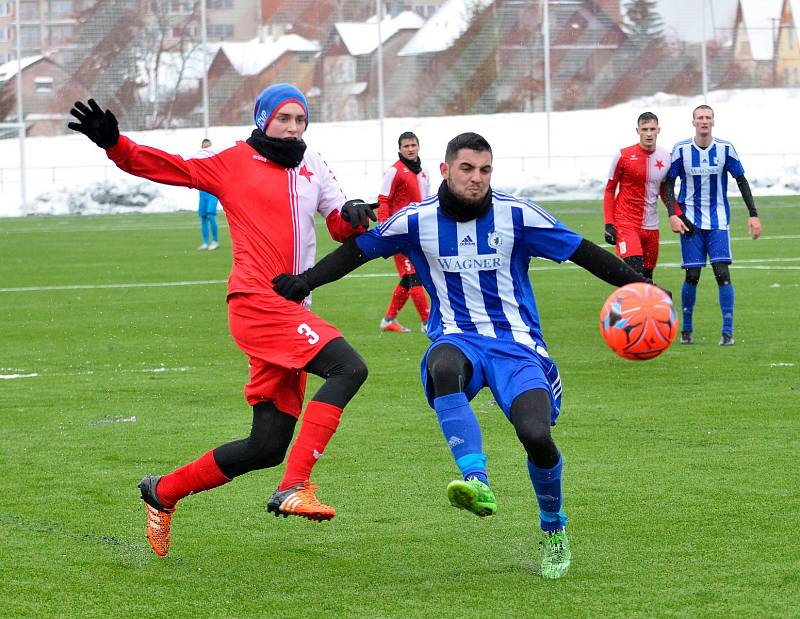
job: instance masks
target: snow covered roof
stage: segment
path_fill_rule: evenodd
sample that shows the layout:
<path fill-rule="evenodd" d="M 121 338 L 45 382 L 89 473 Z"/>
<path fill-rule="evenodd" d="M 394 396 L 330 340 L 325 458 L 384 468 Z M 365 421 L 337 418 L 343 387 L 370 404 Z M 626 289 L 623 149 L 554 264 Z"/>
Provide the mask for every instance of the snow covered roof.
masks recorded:
<path fill-rule="evenodd" d="M 740 0 L 743 22 L 750 43 L 751 53 L 754 60 L 769 60 L 773 58 L 774 52 L 775 30 L 780 14 L 783 0 Z"/>
<path fill-rule="evenodd" d="M 257 75 L 273 63 L 286 52 L 316 52 L 320 50 L 319 44 L 296 34 L 288 34 L 277 38 L 262 42 L 257 38 L 247 42 L 238 42 L 224 43 L 219 46 L 235 69 L 241 75 Z"/>
<path fill-rule="evenodd" d="M 0 65 L 0 82 L 5 82 L 15 77 L 19 66 L 21 65 L 22 70 L 44 58 L 44 55 L 37 55 L 22 58 L 20 62 L 14 60 Z"/>
<path fill-rule="evenodd" d="M 452 46 L 469 27 L 473 16 L 478 11 L 492 4 L 492 0 L 447 0 L 406 45 L 399 52 L 398 56 L 406 56 L 443 51 Z"/>
<path fill-rule="evenodd" d="M 378 17 L 374 16 L 365 22 L 336 22 L 335 27 L 349 53 L 354 56 L 370 54 L 378 47 L 377 22 Z M 388 16 L 381 21 L 381 40 L 383 44 L 400 30 L 407 29 L 419 30 L 426 21 L 420 16 L 412 11 L 404 11 L 394 17 Z"/>

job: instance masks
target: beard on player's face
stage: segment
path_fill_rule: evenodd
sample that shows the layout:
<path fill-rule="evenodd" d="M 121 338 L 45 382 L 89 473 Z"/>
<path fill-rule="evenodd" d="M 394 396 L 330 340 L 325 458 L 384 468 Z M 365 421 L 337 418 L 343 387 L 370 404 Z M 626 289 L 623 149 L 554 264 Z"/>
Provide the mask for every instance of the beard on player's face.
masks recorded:
<path fill-rule="evenodd" d="M 461 188 L 457 187 L 452 175 L 448 174 L 447 181 L 447 185 L 450 192 L 461 202 L 468 206 L 474 207 L 481 204 L 484 200 L 489 190 L 489 185 L 482 186 L 482 183 L 468 183 Z"/>

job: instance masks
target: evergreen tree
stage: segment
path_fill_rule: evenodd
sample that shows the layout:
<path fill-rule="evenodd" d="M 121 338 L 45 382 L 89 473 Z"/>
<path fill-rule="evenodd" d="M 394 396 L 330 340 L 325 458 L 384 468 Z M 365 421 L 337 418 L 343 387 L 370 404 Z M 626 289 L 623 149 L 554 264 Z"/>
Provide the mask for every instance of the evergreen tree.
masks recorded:
<path fill-rule="evenodd" d="M 637 46 L 644 47 L 650 43 L 663 40 L 664 22 L 656 7 L 657 0 L 628 0 L 625 9 L 623 29 L 629 37 L 629 41 Z"/>

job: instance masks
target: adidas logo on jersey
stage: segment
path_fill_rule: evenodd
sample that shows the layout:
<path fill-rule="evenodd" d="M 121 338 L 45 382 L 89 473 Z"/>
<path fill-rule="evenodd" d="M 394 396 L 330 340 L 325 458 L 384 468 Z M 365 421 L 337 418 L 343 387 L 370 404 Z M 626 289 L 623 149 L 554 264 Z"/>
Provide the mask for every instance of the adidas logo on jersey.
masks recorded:
<path fill-rule="evenodd" d="M 266 158 L 260 155 L 256 154 L 254 154 L 253 157 L 253 159 L 258 160 L 264 162 L 268 161 L 267 160 Z"/>
<path fill-rule="evenodd" d="M 459 244 L 461 246 L 473 246 L 476 244 L 475 243 L 469 234 L 467 236 L 463 238 Z"/>

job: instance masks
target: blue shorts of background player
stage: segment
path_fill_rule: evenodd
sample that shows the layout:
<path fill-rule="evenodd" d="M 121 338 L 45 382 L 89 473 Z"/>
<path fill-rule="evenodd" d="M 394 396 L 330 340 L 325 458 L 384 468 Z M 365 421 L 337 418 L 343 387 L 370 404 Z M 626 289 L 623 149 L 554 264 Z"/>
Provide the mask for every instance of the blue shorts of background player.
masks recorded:
<path fill-rule="evenodd" d="M 680 235 L 682 262 L 682 266 L 686 271 L 686 277 L 681 290 L 682 324 L 681 344 L 690 344 L 694 342 L 693 333 L 694 329 L 693 318 L 698 285 L 701 269 L 705 267 L 707 258 L 711 263 L 718 286 L 719 304 L 722 316 L 722 333 L 720 344 L 725 346 L 733 344 L 734 290 L 731 280 L 728 265 L 732 263 L 729 229 L 715 229 L 709 230 L 696 228 L 692 233 Z"/>
<path fill-rule="evenodd" d="M 558 368 L 543 346 L 537 345 L 535 349 L 513 341 L 501 340 L 472 333 L 441 335 L 426 351 L 421 364 L 421 376 L 427 399 L 434 410 L 459 470 L 466 481 L 474 479 L 488 485 L 486 456 L 483 452 L 480 426 L 469 403 L 484 386 L 488 386 L 502 411 L 514 426 L 520 441 L 528 452 L 528 472 L 537 497 L 542 531 L 556 531 L 566 526 L 567 518 L 562 509 L 561 475 L 563 463 L 561 454 L 557 451 L 557 462 L 552 468 L 539 468 L 534 464 L 531 454 L 541 442 L 552 443 L 546 426 L 555 424 L 561 408 L 562 388 Z M 493 493 L 486 487 L 489 507 L 482 511 L 466 507 L 481 516 L 492 515 L 496 509 Z M 445 395 L 436 396 L 434 384 L 440 385 L 450 383 Z M 457 376 L 441 378 L 437 364 L 448 367 L 446 371 Z M 454 505 L 462 507 L 450 497 Z M 518 418 L 513 418 L 516 410 Z"/>
<path fill-rule="evenodd" d="M 706 267 L 706 256 L 712 264 L 719 263 L 732 263 L 729 230 L 720 229 L 706 230 L 696 228 L 691 234 L 680 234 L 682 262 L 682 268 Z"/>

